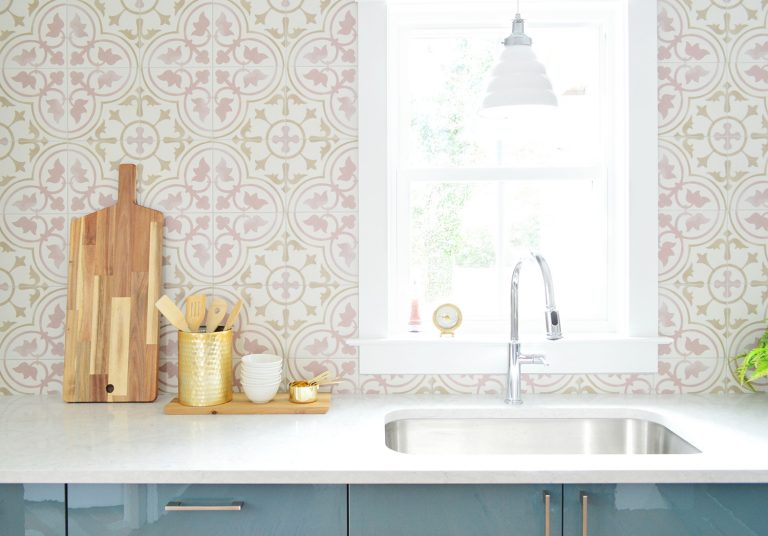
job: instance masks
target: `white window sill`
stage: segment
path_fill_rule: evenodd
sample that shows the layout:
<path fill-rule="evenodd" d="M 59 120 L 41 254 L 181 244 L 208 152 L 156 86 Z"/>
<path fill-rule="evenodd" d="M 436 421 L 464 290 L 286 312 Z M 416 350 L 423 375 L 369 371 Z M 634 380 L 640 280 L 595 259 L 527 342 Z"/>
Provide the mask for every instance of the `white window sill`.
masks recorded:
<path fill-rule="evenodd" d="M 507 370 L 507 341 L 497 339 L 486 339 L 440 338 L 421 333 L 382 339 L 354 339 L 347 342 L 352 345 L 360 347 L 360 374 L 505 374 Z M 531 365 L 524 368 L 525 373 L 567 374 L 584 373 L 657 373 L 658 345 L 672 342 L 666 337 L 623 337 L 612 335 L 586 335 L 582 336 L 571 336 L 555 341 L 543 339 L 523 339 L 522 350 L 524 354 L 546 354 L 547 365 Z"/>

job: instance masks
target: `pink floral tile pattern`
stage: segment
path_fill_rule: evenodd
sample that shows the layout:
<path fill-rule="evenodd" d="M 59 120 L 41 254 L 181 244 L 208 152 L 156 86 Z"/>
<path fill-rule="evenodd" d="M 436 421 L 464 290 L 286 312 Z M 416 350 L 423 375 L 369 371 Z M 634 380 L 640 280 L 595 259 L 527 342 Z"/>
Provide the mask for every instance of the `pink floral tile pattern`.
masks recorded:
<path fill-rule="evenodd" d="M 722 2 L 718 0 L 660 0 L 658 4 L 659 176 L 659 334 L 670 337 L 674 342 L 660 346 L 660 361 L 654 389 L 656 393 L 726 393 L 743 392 L 733 374 L 738 362 L 731 358 L 753 346 L 765 327 L 768 275 L 763 193 L 768 161 L 768 109 L 765 98 L 768 5 L 760 1 Z"/>
<path fill-rule="evenodd" d="M 338 392 L 502 394 L 505 378 L 493 375 L 360 375 L 357 349 L 346 342 L 358 333 L 357 15 L 355 1 L 123 0 L 92 2 L 83 0 L 43 0 L 0 4 L 0 394 L 58 392 L 61 387 L 68 230 L 70 218 L 108 206 L 116 200 L 116 168 L 123 159 L 139 163 L 139 201 L 165 212 L 164 290 L 177 301 L 199 291 L 245 301 L 234 340 L 236 359 L 247 353 L 271 352 L 286 356 L 289 378 L 309 377 L 328 369 L 342 379 Z M 656 375 L 524 375 L 523 386 L 527 393 L 743 393 L 735 378 L 733 356 L 749 348 L 762 333 L 768 300 L 768 110 L 768 5 L 762 0 L 658 0 L 659 234 L 659 332 L 673 341 L 659 347 L 660 363 Z M 160 389 L 171 393 L 177 388 L 176 334 L 165 322 L 161 327 Z"/>

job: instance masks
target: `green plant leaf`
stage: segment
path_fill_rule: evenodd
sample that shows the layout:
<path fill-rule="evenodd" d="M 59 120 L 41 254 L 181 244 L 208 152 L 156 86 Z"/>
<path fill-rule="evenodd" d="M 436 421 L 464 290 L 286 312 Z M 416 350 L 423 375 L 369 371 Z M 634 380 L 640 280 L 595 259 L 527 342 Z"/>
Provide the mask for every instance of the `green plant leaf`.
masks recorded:
<path fill-rule="evenodd" d="M 754 391 L 754 387 L 750 384 L 759 378 L 768 377 L 768 327 L 759 340 L 757 346 L 748 352 L 735 357 L 734 360 L 742 360 L 736 369 L 736 375 L 741 385 L 749 388 Z"/>

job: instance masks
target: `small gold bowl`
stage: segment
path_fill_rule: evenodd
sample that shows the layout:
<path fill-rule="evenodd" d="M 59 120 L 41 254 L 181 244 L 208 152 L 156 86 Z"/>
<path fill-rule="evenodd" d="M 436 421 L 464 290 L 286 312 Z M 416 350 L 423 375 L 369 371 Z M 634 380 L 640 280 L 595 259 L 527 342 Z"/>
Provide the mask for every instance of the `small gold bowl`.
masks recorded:
<path fill-rule="evenodd" d="M 319 387 L 317 384 L 311 385 L 306 381 L 300 380 L 289 383 L 289 400 L 293 403 L 304 404 L 316 402 L 318 398 L 318 391 Z"/>

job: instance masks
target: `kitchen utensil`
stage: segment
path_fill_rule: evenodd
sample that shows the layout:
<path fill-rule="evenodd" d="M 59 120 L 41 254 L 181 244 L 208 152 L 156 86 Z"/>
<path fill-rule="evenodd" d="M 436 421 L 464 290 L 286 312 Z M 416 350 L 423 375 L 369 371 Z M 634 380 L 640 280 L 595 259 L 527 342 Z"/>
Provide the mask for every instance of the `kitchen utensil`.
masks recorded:
<path fill-rule="evenodd" d="M 191 332 L 198 332 L 201 324 L 205 318 L 207 298 L 205 294 L 196 294 L 186 298 L 185 305 L 185 317 Z"/>
<path fill-rule="evenodd" d="M 232 366 L 232 331 L 219 331 L 214 333 L 196 333 L 180 332 L 178 344 L 178 399 L 181 404 L 191 406 L 211 406 L 229 402 L 232 398 L 233 371 Z"/>
<path fill-rule="evenodd" d="M 207 415 L 258 414 L 322 414 L 328 412 L 331 400 L 331 393 L 319 393 L 317 402 L 305 404 L 297 404 L 289 402 L 289 393 L 282 393 L 278 392 L 270 403 L 262 404 L 255 404 L 249 401 L 245 393 L 234 393 L 232 401 L 224 404 L 211 407 L 195 407 L 181 405 L 176 398 L 167 404 L 164 409 L 165 413 L 171 415 Z"/>
<path fill-rule="evenodd" d="M 206 318 L 206 330 L 209 334 L 215 331 L 226 314 L 227 302 L 220 298 L 214 298 Z"/>
<path fill-rule="evenodd" d="M 118 196 L 114 205 L 72 220 L 70 229 L 66 327 L 64 358 L 63 399 L 68 402 L 108 402 L 153 401 L 157 395 L 158 351 L 158 313 L 154 305 L 160 295 L 162 275 L 163 213 L 136 204 L 136 166 L 122 163 L 119 167 Z"/>
<path fill-rule="evenodd" d="M 309 383 L 308 381 L 300 380 L 289 383 L 289 398 L 290 402 L 298 404 L 305 404 L 315 402 L 318 400 L 318 385 Z"/>
<path fill-rule="evenodd" d="M 234 322 L 239 314 L 243 304 L 243 299 L 239 299 L 235 304 L 232 309 L 232 310 L 229 314 L 227 321 L 225 325 L 224 330 L 228 330 L 232 328 Z"/>
<path fill-rule="evenodd" d="M 165 294 L 156 301 L 155 306 L 166 318 L 178 331 L 189 332 L 190 328 L 183 314 L 176 304 Z"/>
<path fill-rule="evenodd" d="M 309 380 L 307 380 L 307 383 L 311 385 L 319 384 L 330 376 L 330 372 L 327 370 Z"/>

